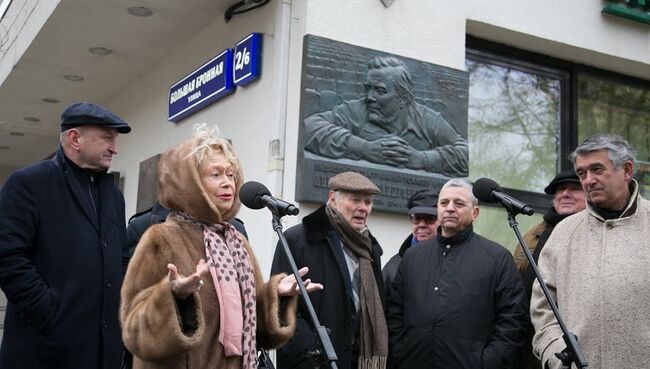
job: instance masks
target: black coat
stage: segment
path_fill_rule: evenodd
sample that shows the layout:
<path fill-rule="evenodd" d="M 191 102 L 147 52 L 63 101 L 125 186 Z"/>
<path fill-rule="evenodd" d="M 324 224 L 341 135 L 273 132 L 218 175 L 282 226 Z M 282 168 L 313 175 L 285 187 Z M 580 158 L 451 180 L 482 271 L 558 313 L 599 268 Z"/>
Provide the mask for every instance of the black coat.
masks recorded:
<path fill-rule="evenodd" d="M 412 246 L 413 238 L 413 234 L 410 234 L 403 242 L 397 254 L 390 258 L 388 262 L 384 266 L 382 269 L 383 280 L 386 293 L 386 299 L 389 299 L 390 287 L 394 279 L 396 274 L 402 257 L 408 248 Z"/>
<path fill-rule="evenodd" d="M 120 290 L 128 258 L 126 243 L 123 194 L 114 186 L 112 175 L 102 174 L 96 176 L 99 216 L 95 215 L 88 191 L 89 187 L 82 186 L 72 166 L 68 163 L 60 148 L 55 157 L 17 171 L 8 178 L 0 194 L 0 286 L 8 298 L 2 345 L 0 349 L 0 368 L 66 368 L 119 369 L 123 348 L 118 317 Z"/>
<path fill-rule="evenodd" d="M 471 226 L 453 238 L 445 239 L 439 233 L 437 238 L 420 243 L 417 247 L 409 248 L 403 257 L 391 289 L 388 305 L 388 320 L 392 354 L 398 369 L 408 368 L 503 369 L 516 367 L 517 353 L 524 342 L 527 315 L 524 299 L 525 291 L 511 255 L 505 248 L 474 233 Z"/>
<path fill-rule="evenodd" d="M 302 223 L 288 229 L 285 234 L 298 268 L 305 266 L 309 267 L 308 278 L 324 285 L 324 289 L 310 294 L 314 309 L 321 324 L 330 330 L 330 337 L 338 358 L 338 369 L 352 369 L 352 362 L 357 360 L 353 344 L 353 339 L 357 333 L 356 313 L 353 302 L 350 278 L 342 249 L 323 207 L 303 218 Z M 299 304 L 298 317 L 296 324 L 296 333 L 290 341 L 277 351 L 277 369 L 299 368 L 306 369 L 315 369 L 314 357 L 306 353 L 318 349 L 319 345 L 312 327 L 307 310 L 302 300 Z M 376 240 L 371 235 L 373 267 L 376 281 L 383 299 L 383 285 L 380 258 L 382 251 Z M 271 275 L 282 272 L 291 273 L 291 269 L 281 245 L 277 246 L 274 258 Z"/>
<path fill-rule="evenodd" d="M 129 250 L 129 255 L 132 256 L 138 244 L 140 239 L 146 230 L 152 225 L 153 225 L 165 222 L 170 210 L 162 206 L 157 200 L 152 207 L 144 211 L 134 214 L 129 220 L 127 228 L 127 242 Z M 236 230 L 249 239 L 243 222 L 239 218 L 234 218 L 228 221 L 236 228 Z"/>

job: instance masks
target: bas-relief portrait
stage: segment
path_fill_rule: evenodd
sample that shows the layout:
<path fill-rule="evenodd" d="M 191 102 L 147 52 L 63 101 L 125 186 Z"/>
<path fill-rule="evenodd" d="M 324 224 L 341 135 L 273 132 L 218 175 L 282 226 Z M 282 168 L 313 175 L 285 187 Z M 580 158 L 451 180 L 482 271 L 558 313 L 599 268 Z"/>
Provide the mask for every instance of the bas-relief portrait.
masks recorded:
<path fill-rule="evenodd" d="M 393 212 L 406 212 L 405 202 L 412 193 L 422 188 L 438 189 L 449 177 L 467 177 L 468 165 L 467 128 L 467 99 L 468 73 L 415 60 L 309 35 L 305 37 L 302 82 L 300 139 L 298 156 L 297 195 L 299 201 L 325 201 L 327 179 L 336 173 L 348 170 L 359 171 L 377 183 L 383 192 L 375 199 L 375 209 Z"/>

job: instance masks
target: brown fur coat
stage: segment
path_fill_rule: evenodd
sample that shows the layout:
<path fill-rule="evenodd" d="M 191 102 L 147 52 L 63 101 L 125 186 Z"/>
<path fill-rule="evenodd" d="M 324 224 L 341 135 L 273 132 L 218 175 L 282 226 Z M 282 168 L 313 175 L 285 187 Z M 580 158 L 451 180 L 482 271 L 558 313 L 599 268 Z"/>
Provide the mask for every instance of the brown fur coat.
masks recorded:
<path fill-rule="evenodd" d="M 535 251 L 538 242 L 543 232 L 547 225 L 546 221 L 542 221 L 531 228 L 522 236 L 527 246 L 532 255 Z M 514 255 L 514 259 L 518 270 L 520 274 L 523 274 L 527 267 L 529 263 L 521 244 L 518 243 L 515 249 Z"/>
<path fill-rule="evenodd" d="M 143 236 L 129 265 L 121 293 L 122 300 L 120 314 L 125 345 L 134 355 L 133 369 L 166 368 L 190 368 L 194 369 L 213 368 L 242 368 L 241 356 L 224 357 L 223 346 L 218 342 L 220 320 L 219 305 L 212 278 L 204 278 L 205 284 L 201 290 L 183 301 L 176 300 L 171 292 L 167 268 L 167 263 L 175 263 L 181 276 L 193 273 L 199 260 L 205 257 L 203 234 L 199 227 L 170 216 L 165 223 L 153 226 Z M 234 209 L 223 215 L 218 212 L 201 186 L 196 166 L 191 157 L 187 157 L 190 145 L 189 141 L 170 150 L 163 155 L 159 163 L 161 202 L 172 209 L 183 210 L 201 221 L 214 223 L 226 220 L 235 215 L 240 200 L 237 194 Z M 278 281 L 285 275 L 276 275 L 265 284 L 258 264 L 249 245 L 244 238 L 244 244 L 250 256 L 254 271 L 257 299 L 257 345 L 269 348 L 280 346 L 294 334 L 297 296 L 280 300 L 277 294 Z M 237 193 L 241 183 L 241 173 L 238 174 Z"/>

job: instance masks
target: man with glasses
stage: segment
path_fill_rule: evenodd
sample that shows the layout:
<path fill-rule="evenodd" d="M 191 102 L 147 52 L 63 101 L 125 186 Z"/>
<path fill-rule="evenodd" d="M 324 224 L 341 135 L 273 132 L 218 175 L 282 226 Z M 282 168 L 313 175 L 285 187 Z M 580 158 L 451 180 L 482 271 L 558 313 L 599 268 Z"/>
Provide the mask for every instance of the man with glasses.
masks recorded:
<path fill-rule="evenodd" d="M 388 294 L 390 290 L 390 286 L 396 274 L 401 258 L 408 248 L 422 241 L 428 240 L 435 237 L 437 233 L 437 211 L 436 207 L 438 196 L 435 192 L 425 189 L 415 193 L 409 198 L 407 203 L 409 219 L 412 225 L 412 233 L 405 239 L 400 248 L 398 253 L 391 258 L 384 267 L 382 271 L 385 287 Z"/>

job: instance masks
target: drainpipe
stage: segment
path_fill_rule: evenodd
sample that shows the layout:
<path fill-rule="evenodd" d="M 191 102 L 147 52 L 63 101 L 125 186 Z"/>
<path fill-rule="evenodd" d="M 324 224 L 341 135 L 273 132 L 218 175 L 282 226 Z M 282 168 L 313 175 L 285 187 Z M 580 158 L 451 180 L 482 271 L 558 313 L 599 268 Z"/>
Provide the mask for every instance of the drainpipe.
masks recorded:
<path fill-rule="evenodd" d="M 267 182 L 269 190 L 274 196 L 282 197 L 283 189 L 285 135 L 287 114 L 288 78 L 290 33 L 291 21 L 291 12 L 292 0 L 281 0 L 277 2 L 278 8 L 276 14 L 274 41 L 273 46 L 274 53 L 275 79 L 274 93 L 275 99 L 275 112 L 270 126 L 269 151 L 267 167 Z"/>

